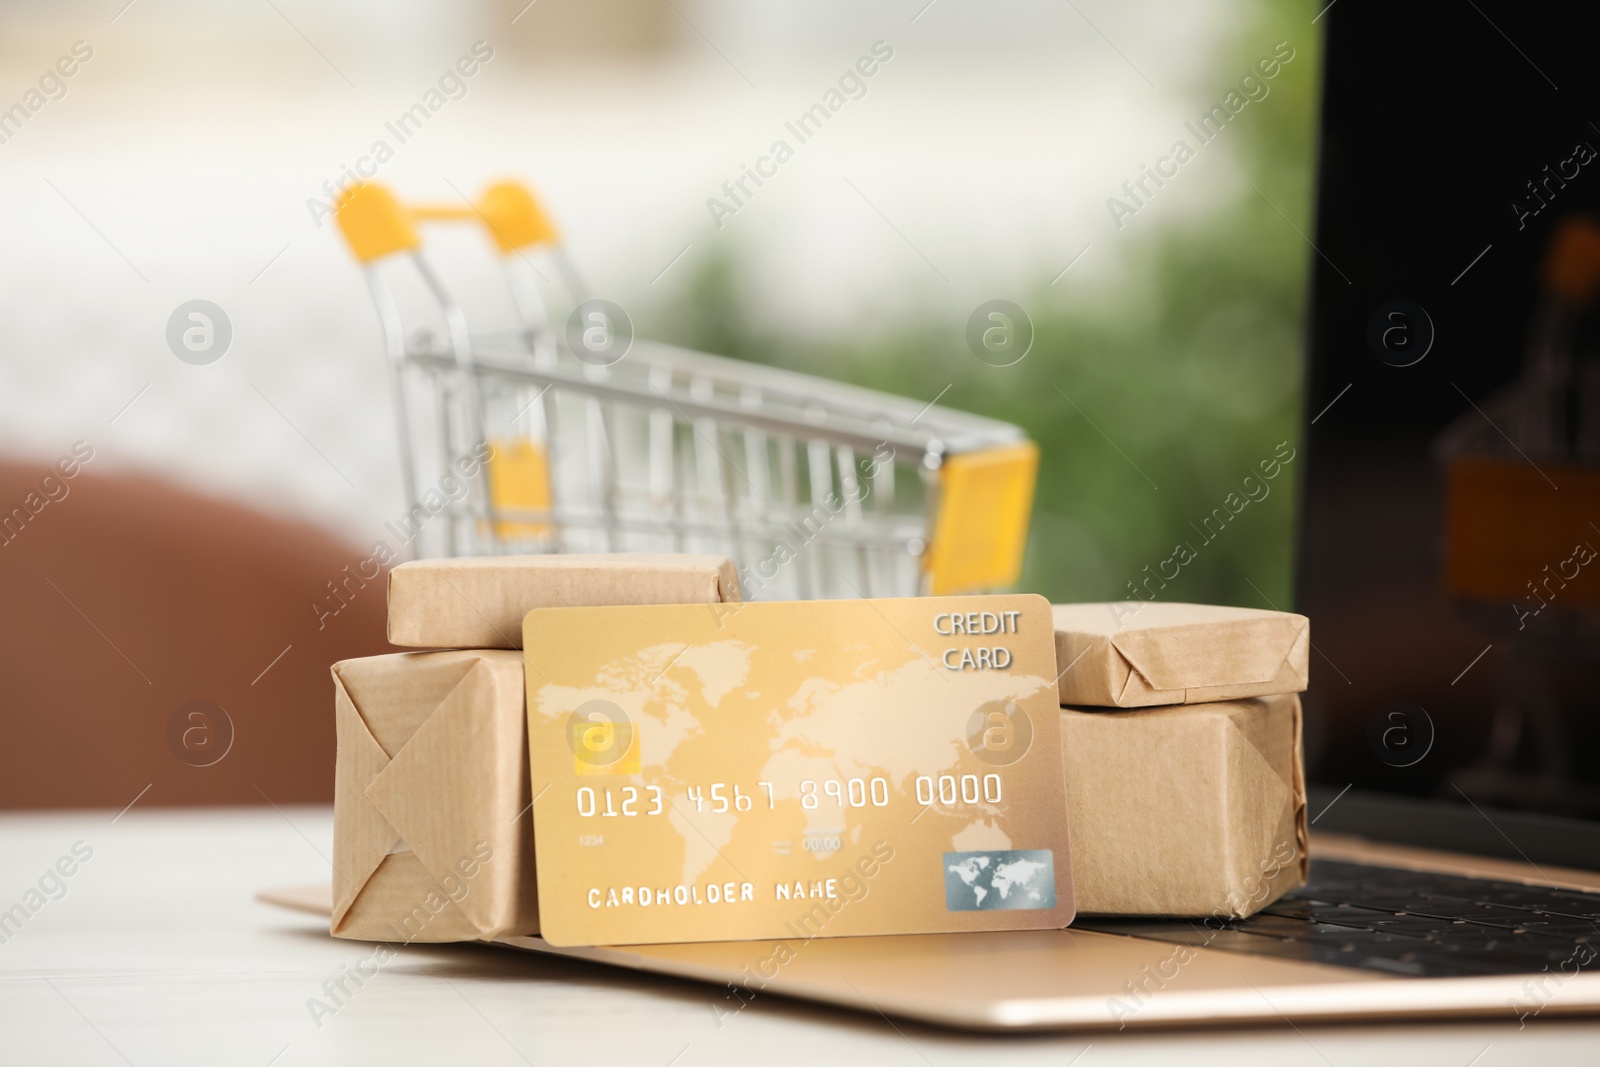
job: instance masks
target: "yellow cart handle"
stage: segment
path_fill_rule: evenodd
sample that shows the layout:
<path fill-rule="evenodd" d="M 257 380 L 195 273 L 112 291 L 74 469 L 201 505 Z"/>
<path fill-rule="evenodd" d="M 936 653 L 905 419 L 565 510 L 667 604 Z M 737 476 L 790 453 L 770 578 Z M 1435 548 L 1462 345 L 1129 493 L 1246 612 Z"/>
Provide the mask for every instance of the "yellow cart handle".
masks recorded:
<path fill-rule="evenodd" d="M 372 183 L 364 183 L 351 188 L 341 197 L 336 210 L 336 221 L 352 251 L 360 262 L 366 264 L 399 252 L 415 250 L 421 245 L 409 214 L 386 187 Z"/>
<path fill-rule="evenodd" d="M 353 187 L 341 199 L 336 212 L 338 224 L 357 259 L 366 264 L 397 252 L 416 250 L 420 245 L 415 222 L 482 222 L 501 253 L 507 255 L 538 245 L 560 245 L 560 234 L 533 194 L 518 182 L 502 181 L 487 187 L 478 204 L 431 204 L 403 205 L 385 186 L 367 182 Z"/>

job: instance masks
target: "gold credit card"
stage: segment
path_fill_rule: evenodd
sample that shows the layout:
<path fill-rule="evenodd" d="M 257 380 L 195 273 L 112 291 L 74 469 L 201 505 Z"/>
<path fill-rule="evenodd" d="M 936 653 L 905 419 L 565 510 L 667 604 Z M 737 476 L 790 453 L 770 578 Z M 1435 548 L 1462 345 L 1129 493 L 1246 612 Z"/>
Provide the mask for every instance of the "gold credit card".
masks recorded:
<path fill-rule="evenodd" d="M 1061 928 L 1074 915 L 1051 610 L 1037 594 L 938 598 L 537 609 L 523 621 L 541 936 L 558 946 L 735 940 L 803 941 L 822 936 Z"/>

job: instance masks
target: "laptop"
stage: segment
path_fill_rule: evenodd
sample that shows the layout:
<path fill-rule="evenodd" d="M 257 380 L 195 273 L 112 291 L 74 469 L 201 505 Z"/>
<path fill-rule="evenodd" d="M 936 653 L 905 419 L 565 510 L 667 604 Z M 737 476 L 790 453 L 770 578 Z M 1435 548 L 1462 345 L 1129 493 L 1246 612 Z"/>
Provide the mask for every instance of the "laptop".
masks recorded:
<path fill-rule="evenodd" d="M 1296 606 L 1313 620 L 1313 689 L 1305 696 L 1312 853 L 1309 883 L 1246 920 L 1080 919 L 1064 931 L 812 940 L 769 977 L 770 944 L 731 943 L 561 949 L 534 938 L 506 938 L 503 946 L 703 981 L 724 988 L 724 1012 L 773 994 L 973 1031 L 1055 1030 L 1413 1018 L 1545 1018 L 1600 1010 L 1600 765 L 1576 757 L 1600 744 L 1600 433 L 1600 222 L 1600 129 L 1581 108 L 1596 95 L 1590 45 L 1600 38 L 1600 11 L 1571 2 L 1527 7 L 1489 0 L 1456 7 L 1344 0 L 1305 29 L 1326 39 L 1316 224 L 1306 243 L 1312 266 Z M 269 901 L 327 915 L 327 887 L 263 893 Z"/>

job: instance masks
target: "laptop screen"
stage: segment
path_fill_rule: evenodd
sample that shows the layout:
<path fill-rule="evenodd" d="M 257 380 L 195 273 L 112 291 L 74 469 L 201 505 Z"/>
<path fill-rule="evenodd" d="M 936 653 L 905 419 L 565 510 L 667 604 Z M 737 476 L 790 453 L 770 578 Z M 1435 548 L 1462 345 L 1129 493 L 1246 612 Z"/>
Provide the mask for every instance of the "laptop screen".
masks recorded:
<path fill-rule="evenodd" d="M 1327 42 L 1305 417 L 1306 463 L 1297 583 L 1298 606 L 1313 619 L 1315 686 L 1307 701 L 1307 766 L 1320 785 L 1437 798 L 1458 804 L 1600 820 L 1600 619 L 1600 122 L 1592 48 L 1600 36 L 1600 9 L 1577 3 L 1525 5 L 1489 0 L 1455 6 L 1346 0 L 1324 14 Z"/>

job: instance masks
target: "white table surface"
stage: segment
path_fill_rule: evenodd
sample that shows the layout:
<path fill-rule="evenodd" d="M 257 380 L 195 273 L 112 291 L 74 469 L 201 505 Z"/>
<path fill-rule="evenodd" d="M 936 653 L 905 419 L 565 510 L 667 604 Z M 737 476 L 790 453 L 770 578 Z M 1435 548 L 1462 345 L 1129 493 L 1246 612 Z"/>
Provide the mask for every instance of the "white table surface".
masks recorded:
<path fill-rule="evenodd" d="M 318 1026 L 306 1002 L 370 950 L 362 944 L 331 939 L 320 920 L 256 903 L 252 896 L 261 887 L 326 879 L 332 818 L 329 809 L 132 810 L 0 815 L 0 910 L 10 909 L 79 840 L 94 853 L 0 950 L 0 1064 L 145 1065 L 464 1064 L 487 1065 L 611 1063 L 661 1067 L 806 1063 L 1103 1065 L 1129 1063 L 1332 1065 L 1437 1064 L 1484 1067 L 1515 1063 L 1600 1063 L 1600 1023 L 1531 1018 L 1521 1030 L 1512 1015 L 1482 1023 L 1030 1037 L 978 1037 L 767 997 L 720 1021 L 712 1010 L 731 1006 L 718 988 L 483 946 L 408 946 Z"/>

